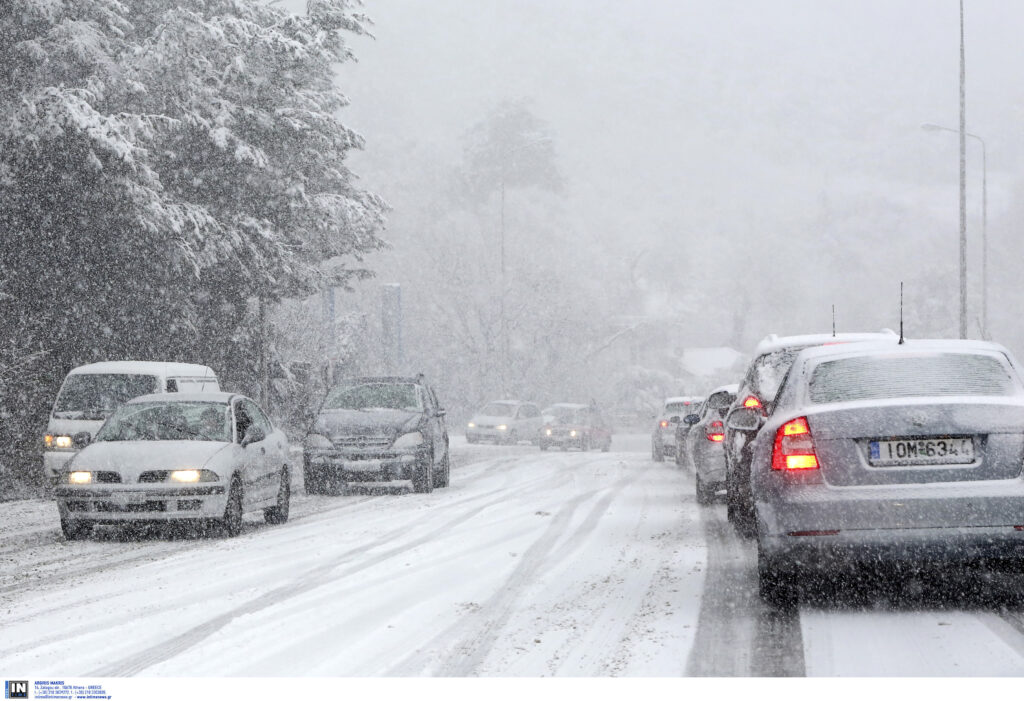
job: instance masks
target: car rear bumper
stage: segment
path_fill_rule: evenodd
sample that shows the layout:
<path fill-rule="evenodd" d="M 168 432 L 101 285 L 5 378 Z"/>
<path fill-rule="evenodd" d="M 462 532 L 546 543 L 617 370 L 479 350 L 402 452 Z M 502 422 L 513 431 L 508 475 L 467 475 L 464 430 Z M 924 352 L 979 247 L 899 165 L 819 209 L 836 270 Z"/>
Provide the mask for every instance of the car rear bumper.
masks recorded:
<path fill-rule="evenodd" d="M 759 536 L 760 546 L 764 555 L 781 562 L 799 563 L 806 566 L 819 566 L 837 562 L 875 565 L 900 562 L 965 562 L 985 560 L 1024 559 L 1024 532 L 1007 526 L 992 527 L 855 530 L 839 531 L 833 534 L 809 531 L 773 536 Z"/>
<path fill-rule="evenodd" d="M 62 486 L 55 487 L 55 495 L 59 511 L 62 519 L 104 524 L 132 521 L 161 521 L 218 518 L 223 516 L 227 501 L 226 489 L 223 484 L 165 488 L 105 488 L 96 486 L 85 488 Z"/>

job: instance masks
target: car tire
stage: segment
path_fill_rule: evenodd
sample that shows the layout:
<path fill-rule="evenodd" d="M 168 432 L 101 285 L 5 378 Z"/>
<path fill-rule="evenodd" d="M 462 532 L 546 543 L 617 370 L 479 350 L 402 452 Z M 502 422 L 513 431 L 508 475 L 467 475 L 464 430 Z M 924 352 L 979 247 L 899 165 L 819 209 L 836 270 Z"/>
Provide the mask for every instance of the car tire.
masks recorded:
<path fill-rule="evenodd" d="M 580 449 L 582 452 L 586 452 L 590 449 L 589 440 L 587 436 L 583 435 L 580 439 Z"/>
<path fill-rule="evenodd" d="M 664 452 L 662 447 L 656 444 L 652 445 L 652 459 L 657 462 L 664 462 Z"/>
<path fill-rule="evenodd" d="M 695 478 L 696 490 L 696 499 L 698 504 L 704 506 L 712 504 L 715 496 L 715 490 L 712 484 L 710 487 L 703 479 L 698 471 Z"/>
<path fill-rule="evenodd" d="M 224 514 L 219 521 L 220 530 L 225 537 L 232 538 L 240 534 L 242 528 L 243 506 L 243 489 L 239 478 L 234 478 L 231 483 Z"/>
<path fill-rule="evenodd" d="M 434 464 L 432 456 L 428 458 L 417 465 L 412 481 L 413 489 L 414 493 L 430 493 L 433 489 L 433 482 Z"/>
<path fill-rule="evenodd" d="M 93 528 L 93 524 L 76 520 L 61 518 L 60 521 L 62 533 L 67 541 L 83 540 L 91 535 Z"/>
<path fill-rule="evenodd" d="M 797 589 L 795 573 L 791 569 L 783 567 L 775 560 L 766 556 L 759 544 L 757 565 L 758 571 L 758 586 L 759 596 L 765 604 L 777 608 L 791 608 L 798 602 L 799 594 Z"/>
<path fill-rule="evenodd" d="M 513 430 L 508 435 L 507 441 L 509 445 L 516 445 L 519 439 L 517 431 Z"/>
<path fill-rule="evenodd" d="M 445 488 L 449 486 L 450 480 L 450 457 L 447 449 L 445 455 L 441 461 L 440 470 L 435 471 L 434 478 L 434 487 L 439 488 Z"/>
<path fill-rule="evenodd" d="M 549 448 L 549 444 L 545 441 L 540 441 L 539 444 L 539 449 L 542 451 L 547 451 Z"/>
<path fill-rule="evenodd" d="M 274 525 L 286 523 L 289 517 L 290 507 L 290 480 L 288 467 L 286 466 L 282 468 L 279 489 L 275 506 L 264 510 L 264 516 L 266 523 Z"/>

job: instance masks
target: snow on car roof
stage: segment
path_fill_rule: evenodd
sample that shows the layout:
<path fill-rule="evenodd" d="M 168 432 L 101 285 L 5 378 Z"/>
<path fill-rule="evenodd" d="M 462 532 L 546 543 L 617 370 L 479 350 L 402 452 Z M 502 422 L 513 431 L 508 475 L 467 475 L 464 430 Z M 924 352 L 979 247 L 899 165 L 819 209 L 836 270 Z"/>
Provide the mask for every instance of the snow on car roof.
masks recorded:
<path fill-rule="evenodd" d="M 709 392 L 709 396 L 718 393 L 723 392 L 727 392 L 731 394 L 736 394 L 739 390 L 739 384 L 730 384 L 726 385 L 723 385 L 716 388 Z"/>
<path fill-rule="evenodd" d="M 187 392 L 185 393 L 173 392 L 167 393 L 158 393 L 143 395 L 132 399 L 125 403 L 135 404 L 138 403 L 161 402 L 200 402 L 225 404 L 230 402 L 232 398 L 240 396 L 234 393 L 226 392 Z"/>
<path fill-rule="evenodd" d="M 852 342 L 898 340 L 898 335 L 890 329 L 884 329 L 880 332 L 858 332 L 831 334 L 812 334 L 788 336 L 780 336 L 772 334 L 761 341 L 755 349 L 754 356 L 757 357 L 780 349 L 819 346 L 830 344 L 843 344 Z"/>
<path fill-rule="evenodd" d="M 665 399 L 664 404 L 667 405 L 671 403 L 683 403 L 690 402 L 690 403 L 703 401 L 706 397 L 693 395 L 695 396 L 683 396 L 669 397 Z"/>
<path fill-rule="evenodd" d="M 964 339 L 911 339 L 901 344 L 888 341 L 868 341 L 836 345 L 814 346 L 802 350 L 799 357 L 804 360 L 822 357 L 850 355 L 859 355 L 874 352 L 910 353 L 923 351 L 946 352 L 996 352 L 1012 357 L 1008 350 L 1000 344 L 988 341 Z"/>
<path fill-rule="evenodd" d="M 198 364 L 156 361 L 104 361 L 81 366 L 73 369 L 69 374 L 158 374 L 188 376 L 214 376 L 214 372 L 210 367 Z"/>

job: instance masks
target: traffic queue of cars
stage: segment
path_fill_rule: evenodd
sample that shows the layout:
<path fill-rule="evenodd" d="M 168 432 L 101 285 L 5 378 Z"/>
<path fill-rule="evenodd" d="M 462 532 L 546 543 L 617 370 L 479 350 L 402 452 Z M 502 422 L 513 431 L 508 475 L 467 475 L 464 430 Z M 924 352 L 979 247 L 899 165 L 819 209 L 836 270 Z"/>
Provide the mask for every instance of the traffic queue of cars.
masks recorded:
<path fill-rule="evenodd" d="M 769 604 L 790 605 L 809 581 L 842 568 L 915 568 L 937 564 L 975 562 L 1006 564 L 1018 569 L 1024 557 L 1024 389 L 1020 365 L 1005 348 L 992 342 L 959 340 L 906 340 L 885 330 L 881 333 L 766 338 L 759 346 L 741 384 L 714 390 L 700 412 L 682 418 L 694 426 L 683 440 L 678 461 L 695 471 L 698 504 L 712 504 L 716 490 L 725 487 L 728 517 L 742 536 L 756 539 L 759 593 Z"/>
<path fill-rule="evenodd" d="M 289 517 L 293 468 L 287 437 L 250 397 L 221 391 L 215 373 L 206 366 L 158 362 L 108 362 L 73 369 L 59 390 L 43 442 L 43 472 L 53 485 L 62 530 L 68 541 L 87 537 L 96 526 L 165 523 L 201 525 L 230 537 L 240 533 L 244 514 L 259 511 L 269 524 L 285 523 Z M 409 481 L 415 493 L 449 485 L 448 433 L 436 394 L 422 377 L 367 377 L 344 380 L 329 392 L 303 442 L 303 474 L 306 493 L 346 493 L 351 484 Z"/>

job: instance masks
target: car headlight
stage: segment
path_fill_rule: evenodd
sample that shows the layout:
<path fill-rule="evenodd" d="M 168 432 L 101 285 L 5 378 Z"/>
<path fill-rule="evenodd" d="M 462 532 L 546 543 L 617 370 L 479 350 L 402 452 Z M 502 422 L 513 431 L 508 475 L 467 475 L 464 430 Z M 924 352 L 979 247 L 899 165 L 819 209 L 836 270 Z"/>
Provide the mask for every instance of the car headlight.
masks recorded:
<path fill-rule="evenodd" d="M 507 430 L 507 425 L 499 425 L 495 427 L 498 428 L 496 429 L 502 431 Z"/>
<path fill-rule="evenodd" d="M 545 428 L 545 433 L 547 436 L 551 436 L 552 434 L 552 429 L 548 428 L 546 430 Z"/>
<path fill-rule="evenodd" d="M 476 426 L 477 425 L 473 422 L 468 422 L 467 427 L 470 428 L 475 428 Z"/>
<path fill-rule="evenodd" d="M 73 471 L 66 474 L 67 483 L 82 485 L 91 483 L 93 479 L 93 474 L 89 471 Z"/>
<path fill-rule="evenodd" d="M 187 469 L 171 471 L 168 477 L 168 481 L 183 483 L 207 482 L 218 481 L 218 477 L 216 473 L 210 470 Z"/>
<path fill-rule="evenodd" d="M 329 439 L 324 435 L 313 433 L 311 433 L 306 435 L 303 441 L 303 445 L 304 449 L 313 450 L 330 450 L 333 446 Z"/>
<path fill-rule="evenodd" d="M 60 435 L 46 434 L 44 437 L 44 444 L 46 449 L 68 449 L 72 448 L 73 442 L 72 437 L 67 435 Z"/>
<path fill-rule="evenodd" d="M 418 431 L 403 434 L 394 441 L 392 448 L 406 448 L 420 446 L 424 441 L 424 436 Z"/>
<path fill-rule="evenodd" d="M 572 437 L 576 437 L 577 435 L 577 431 L 574 429 L 570 431 L 570 436 Z"/>

